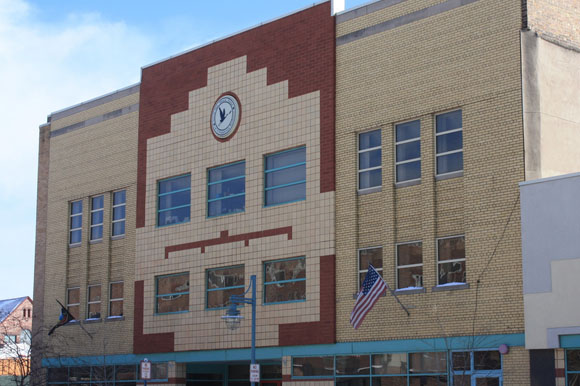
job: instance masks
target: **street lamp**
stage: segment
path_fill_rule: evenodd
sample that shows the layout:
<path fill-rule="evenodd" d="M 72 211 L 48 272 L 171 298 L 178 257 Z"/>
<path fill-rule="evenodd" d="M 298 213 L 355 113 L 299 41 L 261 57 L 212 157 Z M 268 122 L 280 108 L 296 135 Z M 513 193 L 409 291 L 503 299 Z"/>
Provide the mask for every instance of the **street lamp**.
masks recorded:
<path fill-rule="evenodd" d="M 241 321 L 244 317 L 242 316 L 237 308 L 237 305 L 246 304 L 251 304 L 252 308 L 252 319 L 251 342 L 251 363 L 252 365 L 256 364 L 255 355 L 255 344 L 256 322 L 256 275 L 251 275 L 250 280 L 250 285 L 243 295 L 230 295 L 230 306 L 225 315 L 221 317 L 225 321 L 228 328 L 233 331 L 240 327 Z M 246 298 L 245 296 L 251 288 L 252 294 L 251 298 Z M 256 382 L 251 382 L 252 386 L 254 386 Z"/>

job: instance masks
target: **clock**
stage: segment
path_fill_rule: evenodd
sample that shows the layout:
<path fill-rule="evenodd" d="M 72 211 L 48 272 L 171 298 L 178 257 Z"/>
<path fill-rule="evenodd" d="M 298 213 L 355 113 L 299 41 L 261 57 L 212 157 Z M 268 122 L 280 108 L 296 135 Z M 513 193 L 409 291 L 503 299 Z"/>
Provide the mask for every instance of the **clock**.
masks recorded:
<path fill-rule="evenodd" d="M 239 126 L 241 117 L 241 106 L 238 97 L 231 91 L 220 96 L 214 105 L 211 114 L 211 126 L 212 132 L 216 139 L 220 141 L 225 141 L 236 132 Z"/>

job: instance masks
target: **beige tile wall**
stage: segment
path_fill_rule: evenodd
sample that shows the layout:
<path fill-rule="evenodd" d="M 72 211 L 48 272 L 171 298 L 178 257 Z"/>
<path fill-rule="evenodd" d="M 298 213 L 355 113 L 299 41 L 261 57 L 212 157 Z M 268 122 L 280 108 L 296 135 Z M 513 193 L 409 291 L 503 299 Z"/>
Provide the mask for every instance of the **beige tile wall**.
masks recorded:
<path fill-rule="evenodd" d="M 236 333 L 229 332 L 221 318 L 225 310 L 205 310 L 205 269 L 245 264 L 246 286 L 252 273 L 257 275 L 257 296 L 259 300 L 257 322 L 257 346 L 270 346 L 278 344 L 278 325 L 284 323 L 319 321 L 319 256 L 334 254 L 334 192 L 320 194 L 320 100 L 318 92 L 288 99 L 288 82 L 266 85 L 267 68 L 247 73 L 245 56 L 208 69 L 207 87 L 190 92 L 188 110 L 171 116 L 171 133 L 148 140 L 146 215 L 146 227 L 137 230 L 136 280 L 145 281 L 144 333 L 175 332 L 175 350 L 191 350 L 245 347 L 250 346 L 250 306 L 241 311 L 247 319 Z M 268 208 L 263 207 L 263 155 L 303 145 L 306 146 L 307 200 Z M 206 219 L 207 184 L 206 175 L 208 168 L 241 160 L 246 161 L 246 212 Z M 307 301 L 303 302 L 262 306 L 262 265 L 265 261 L 306 255 Z M 191 172 L 191 222 L 156 228 L 157 180 Z M 155 275 L 190 272 L 190 312 L 185 314 L 154 315 Z M 241 101 L 242 119 L 238 132 L 227 142 L 219 142 L 212 136 L 209 123 L 212 107 L 220 95 L 229 91 L 235 92 Z M 288 226 L 293 226 L 292 241 L 284 235 L 251 240 L 247 248 L 243 242 L 223 244 L 206 248 L 204 253 L 197 249 L 173 253 L 165 260 L 164 247 L 172 245 L 217 238 L 221 231 L 229 231 L 229 236 Z"/>

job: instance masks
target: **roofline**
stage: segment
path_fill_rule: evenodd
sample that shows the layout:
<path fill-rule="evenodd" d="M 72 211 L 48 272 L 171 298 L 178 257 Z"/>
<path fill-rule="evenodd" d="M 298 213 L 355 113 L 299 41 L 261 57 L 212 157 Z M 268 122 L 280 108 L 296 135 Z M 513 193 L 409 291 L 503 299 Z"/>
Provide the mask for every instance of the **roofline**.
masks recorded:
<path fill-rule="evenodd" d="M 552 181 L 561 180 L 571 178 L 576 178 L 580 177 L 580 172 L 574 172 L 576 173 L 571 173 L 567 174 L 548 177 L 536 179 L 533 180 L 520 182 L 519 185 L 520 187 L 530 185 L 542 183 Z"/>
<path fill-rule="evenodd" d="M 314 2 L 312 5 L 304 7 L 275 18 L 241 30 L 217 39 L 211 41 L 181 52 L 159 60 L 141 67 L 141 70 L 145 69 L 166 61 L 180 56 L 197 50 L 210 45 L 227 39 L 237 35 L 265 25 L 304 11 L 327 2 L 329 2 L 332 0 L 322 0 L 324 1 Z"/>

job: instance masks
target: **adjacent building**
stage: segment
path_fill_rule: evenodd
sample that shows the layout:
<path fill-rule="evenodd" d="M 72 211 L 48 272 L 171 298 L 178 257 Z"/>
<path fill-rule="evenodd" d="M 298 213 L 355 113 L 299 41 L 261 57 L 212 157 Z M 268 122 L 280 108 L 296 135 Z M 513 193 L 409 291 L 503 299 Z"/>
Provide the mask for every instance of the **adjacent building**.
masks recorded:
<path fill-rule="evenodd" d="M 0 381 L 2 384 L 13 381 L 15 377 L 19 380 L 23 380 L 28 376 L 30 365 L 30 350 L 32 323 L 33 307 L 32 299 L 28 297 L 21 297 L 10 299 L 0 300 Z"/>
<path fill-rule="evenodd" d="M 547 366 L 533 366 L 544 353 L 528 344 L 527 295 L 522 253 L 524 195 L 519 203 L 521 182 L 580 170 L 579 72 L 580 62 L 580 12 L 573 0 L 558 2 L 508 0 L 381 0 L 333 15 L 328 1 L 143 68 L 141 83 L 51 114 L 40 130 L 34 339 L 48 349 L 35 356 L 35 371 L 45 373 L 48 384 L 140 383 L 137 366 L 145 357 L 153 363 L 153 383 L 183 385 L 248 385 L 251 306 L 240 309 L 245 319 L 236 333 L 228 330 L 222 319 L 231 295 L 244 295 L 254 274 L 258 301 L 256 346 L 263 384 L 370 385 L 561 385 L 562 351 L 553 351 Z M 349 325 L 349 316 L 369 263 L 373 264 L 409 313 L 389 294 L 379 300 L 358 330 Z M 44 332 L 56 323 L 61 308 L 53 299 L 60 299 L 76 318 L 49 337 Z M 577 331 L 567 332 L 566 342 L 576 342 Z"/>

